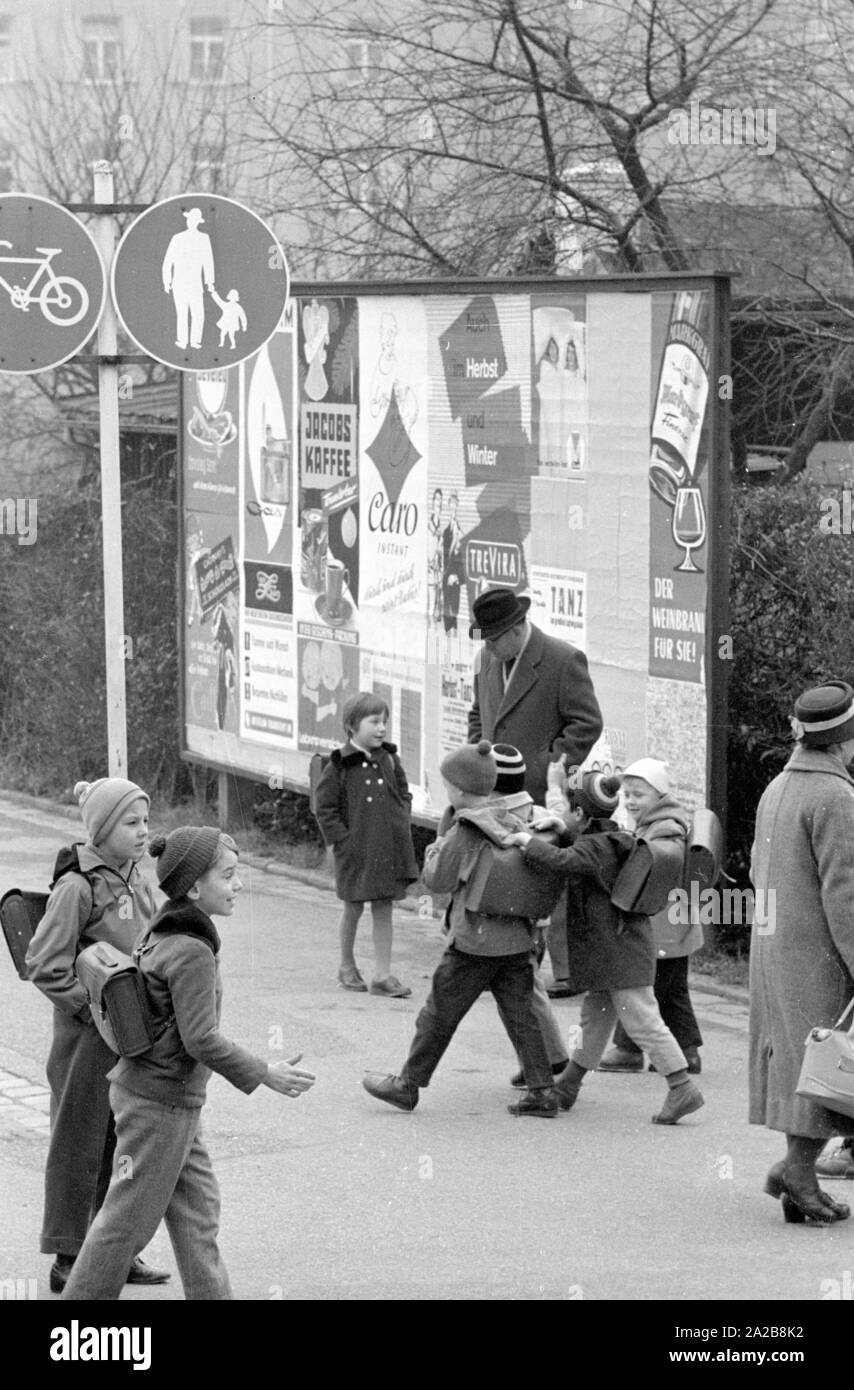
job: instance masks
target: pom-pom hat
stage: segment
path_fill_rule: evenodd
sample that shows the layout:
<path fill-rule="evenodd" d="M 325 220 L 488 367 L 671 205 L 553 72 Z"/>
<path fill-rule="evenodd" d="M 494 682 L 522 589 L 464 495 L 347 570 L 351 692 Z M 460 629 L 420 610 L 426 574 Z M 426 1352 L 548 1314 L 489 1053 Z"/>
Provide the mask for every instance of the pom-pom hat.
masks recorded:
<path fill-rule="evenodd" d="M 74 786 L 73 793 L 77 799 L 88 837 L 93 846 L 97 846 L 105 840 L 127 810 L 136 800 L 143 799 L 148 807 L 151 799 L 138 785 L 125 779 L 106 777 L 92 782 L 80 781 Z"/>
<path fill-rule="evenodd" d="M 493 588 L 485 592 L 475 599 L 472 608 L 472 622 L 469 629 L 469 636 L 474 639 L 485 641 L 499 636 L 524 619 L 532 601 L 527 597 L 521 597 L 509 588 Z"/>
<path fill-rule="evenodd" d="M 621 775 L 622 779 L 629 777 L 634 777 L 644 780 L 656 791 L 661 795 L 667 795 L 670 790 L 670 785 L 667 764 L 659 760 L 649 757 L 645 757 L 635 761 L 626 768 Z"/>
<path fill-rule="evenodd" d="M 152 838 L 149 847 L 149 853 L 158 860 L 156 871 L 159 884 L 170 899 L 184 898 L 200 877 L 210 869 L 216 861 L 221 841 L 231 848 L 236 848 L 232 839 L 213 827 L 179 827 L 167 836 L 159 835 Z"/>
<path fill-rule="evenodd" d="M 568 783 L 567 796 L 573 809 L 578 809 L 591 818 L 599 818 L 610 817 L 616 810 L 619 802 L 620 778 L 616 776 L 607 777 L 601 772 L 587 772 L 582 774 L 578 784 Z"/>
<path fill-rule="evenodd" d="M 496 761 L 492 753 L 492 745 L 486 740 L 481 740 L 475 745 L 467 744 L 447 755 L 440 765 L 440 771 L 444 779 L 453 786 L 466 793 L 474 795 L 488 796 L 495 788 L 497 773 Z"/>
<path fill-rule="evenodd" d="M 832 681 L 806 691 L 796 700 L 794 707 L 794 718 L 790 721 L 796 738 L 804 743 L 805 747 L 820 748 L 854 738 L 854 687 L 843 681 Z"/>

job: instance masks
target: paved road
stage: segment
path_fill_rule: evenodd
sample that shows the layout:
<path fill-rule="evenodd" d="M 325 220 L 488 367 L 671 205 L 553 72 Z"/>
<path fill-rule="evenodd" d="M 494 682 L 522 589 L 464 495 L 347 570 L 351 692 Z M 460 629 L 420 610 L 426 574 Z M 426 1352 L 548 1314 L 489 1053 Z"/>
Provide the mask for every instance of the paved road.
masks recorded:
<path fill-rule="evenodd" d="M 405 1116 L 370 1099 L 360 1087 L 363 1070 L 398 1068 L 442 945 L 437 923 L 398 912 L 395 968 L 415 991 L 407 1002 L 343 993 L 335 987 L 337 900 L 317 887 L 253 870 L 236 917 L 224 925 L 225 1030 L 263 1055 L 284 1056 L 299 1047 L 320 1080 L 311 1094 L 292 1102 L 264 1089 L 247 1098 L 216 1077 L 210 1085 L 205 1127 L 223 1192 L 222 1246 L 239 1299 L 817 1300 L 854 1265 L 854 1221 L 822 1229 L 784 1226 L 779 1205 L 760 1192 L 765 1169 L 782 1153 L 782 1138 L 746 1124 L 746 1012 L 743 1004 L 697 990 L 703 1034 L 705 1108 L 671 1129 L 649 1124 L 664 1085 L 655 1075 L 589 1077 L 575 1111 L 554 1121 L 515 1120 L 505 1112 L 514 1058 L 489 996 L 474 1006 L 415 1114 Z M 17 979 L 5 953 L 0 961 L 0 1200 L 5 1238 L 0 1251 L 0 1279 L 35 1280 L 26 1287 L 46 1299 L 49 1259 L 37 1251 L 45 1138 L 43 1068 L 49 1037 L 49 1007 L 37 992 Z M 43 886 L 56 846 L 74 838 L 72 821 L 0 799 L 4 885 Z M 167 1288 L 126 1290 L 129 1300 L 179 1299 L 177 1276 Z M 162 1227 L 148 1251 L 151 1259 L 175 1268 Z M 578 1022 L 578 1002 L 555 1004 L 568 1030 Z M 369 930 L 363 927 L 362 960 L 370 965 Z"/>

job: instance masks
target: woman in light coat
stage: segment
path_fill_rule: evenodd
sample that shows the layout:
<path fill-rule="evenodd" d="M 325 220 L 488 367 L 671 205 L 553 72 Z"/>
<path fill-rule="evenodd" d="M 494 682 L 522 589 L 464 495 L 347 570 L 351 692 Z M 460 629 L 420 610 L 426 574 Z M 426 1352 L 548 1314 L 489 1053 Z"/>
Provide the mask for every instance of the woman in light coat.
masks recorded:
<path fill-rule="evenodd" d="M 764 792 L 758 807 L 750 873 L 758 901 L 752 932 L 750 960 L 750 1121 L 787 1134 L 787 1156 L 769 1172 L 764 1191 L 781 1198 L 786 1221 L 827 1223 L 849 1217 L 849 1208 L 820 1190 L 813 1165 L 829 1136 L 854 1133 L 854 1120 L 796 1095 L 806 1036 L 813 1027 L 831 1028 L 854 994 L 854 784 L 845 766 L 854 754 L 854 688 L 840 680 L 805 692 L 796 703 L 792 727 L 798 744 L 785 767 Z"/>

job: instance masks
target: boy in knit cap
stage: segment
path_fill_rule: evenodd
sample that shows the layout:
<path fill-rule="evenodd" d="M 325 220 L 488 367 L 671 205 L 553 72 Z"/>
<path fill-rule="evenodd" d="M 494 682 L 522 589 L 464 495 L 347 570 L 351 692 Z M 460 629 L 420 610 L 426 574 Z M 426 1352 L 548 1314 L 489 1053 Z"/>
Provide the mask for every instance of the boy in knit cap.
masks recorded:
<path fill-rule="evenodd" d="M 200 1119 L 210 1071 L 216 1071 L 247 1094 L 262 1084 L 294 1099 L 313 1085 L 313 1074 L 293 1067 L 300 1057 L 270 1066 L 218 1031 L 222 991 L 219 970 L 220 939 L 211 917 L 231 915 L 240 889 L 237 848 L 232 839 L 212 827 L 184 827 L 151 840 L 150 851 L 158 860 L 157 877 L 168 897 L 141 944 L 139 967 L 144 977 L 156 1036 L 150 1050 L 138 1056 L 121 1058 L 110 1073 L 110 1100 L 116 1118 L 117 1152 L 131 1159 L 131 1173 L 117 1168 L 105 1198 L 74 1265 L 63 1296 L 72 1301 L 117 1299 L 129 1261 L 152 1237 L 162 1219 L 166 1222 L 187 1300 L 225 1300 L 233 1297 L 217 1242 L 220 1204 L 219 1190 L 201 1134 Z"/>
<path fill-rule="evenodd" d="M 684 1054 L 662 1019 L 654 994 L 655 951 L 649 917 L 618 909 L 610 902 L 615 883 L 634 846 L 634 836 L 610 819 L 618 805 L 620 780 L 589 773 L 566 782 L 565 796 L 567 832 L 574 842 L 568 849 L 538 842 L 525 832 L 513 838 L 525 850 L 525 860 L 568 875 L 568 921 L 574 925 L 568 939 L 571 975 L 580 988 L 586 989 L 581 1012 L 582 1040 L 555 1087 L 561 1109 L 568 1110 L 575 1104 L 585 1074 L 599 1065 L 616 1019 L 620 1017 L 629 1036 L 649 1054 L 657 1071 L 665 1077 L 668 1089 L 661 1111 L 652 1117 L 653 1123 L 670 1125 L 704 1105 L 703 1095 L 690 1079 Z M 675 815 L 660 821 L 660 830 L 670 838 L 685 833 Z"/>
<path fill-rule="evenodd" d="M 487 830 L 493 840 L 508 837 L 519 828 L 519 818 L 490 800 L 497 778 L 496 760 L 486 739 L 474 745 L 467 745 L 446 756 L 440 767 L 454 818 L 448 829 L 426 850 L 423 879 L 430 892 L 453 894 L 446 918 L 450 941 L 433 977 L 430 994 L 416 1021 L 415 1037 L 400 1075 L 369 1074 L 362 1084 L 371 1095 L 407 1112 L 416 1108 L 420 1089 L 427 1086 L 457 1027 L 479 997 L 487 989 L 492 991 L 502 1021 L 521 1062 L 529 1090 L 510 1113 L 552 1118 L 558 1113 L 551 1069 L 533 1007 L 532 920 L 510 916 L 487 916 L 466 908 L 467 876 L 482 848 Z"/>
<path fill-rule="evenodd" d="M 651 918 L 656 955 L 654 992 L 663 1019 L 685 1054 L 689 1074 L 698 1074 L 701 1070 L 699 1051 L 703 1038 L 691 1003 L 688 985 L 688 961 L 691 954 L 703 946 L 702 926 L 696 920 L 687 926 L 672 922 L 666 908 Z M 635 833 L 648 841 L 663 838 L 684 840 L 690 821 L 688 814 L 672 796 L 667 764 L 651 757 L 643 757 L 627 767 L 621 778 L 624 804 L 633 822 Z M 643 1052 L 631 1039 L 622 1024 L 618 1022 L 611 1048 L 603 1057 L 598 1070 L 605 1072 L 638 1072 L 643 1070 Z"/>
<path fill-rule="evenodd" d="M 95 1213 L 101 1205 L 109 1183 L 115 1139 L 107 1073 L 116 1060 L 92 1020 L 86 995 L 75 974 L 75 959 L 82 948 L 100 940 L 127 954 L 155 914 L 153 892 L 137 866 L 146 848 L 149 798 L 137 784 L 120 778 L 102 778 L 92 782 L 79 782 L 74 788 L 87 834 L 86 842 L 59 852 L 49 903 L 26 952 L 29 978 L 53 1004 L 53 1037 L 46 1071 L 51 1094 L 51 1134 L 46 1166 L 44 1211 L 40 1245 L 42 1252 L 56 1255 L 49 1278 L 52 1293 L 63 1289 Z M 164 1283 L 170 1275 L 131 1257 L 121 1273 L 121 1280 L 143 1285 Z"/>

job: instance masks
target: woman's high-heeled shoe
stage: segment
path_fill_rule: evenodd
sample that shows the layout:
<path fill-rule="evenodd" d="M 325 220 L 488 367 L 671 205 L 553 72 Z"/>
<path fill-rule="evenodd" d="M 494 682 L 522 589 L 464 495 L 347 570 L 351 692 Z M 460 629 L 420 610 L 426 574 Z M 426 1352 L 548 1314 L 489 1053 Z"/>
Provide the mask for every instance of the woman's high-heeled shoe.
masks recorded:
<path fill-rule="evenodd" d="M 850 1208 L 845 1204 L 836 1202 L 817 1187 L 807 1186 L 795 1180 L 786 1172 L 785 1160 L 772 1167 L 767 1176 L 764 1191 L 773 1197 L 782 1199 L 784 1220 L 788 1223 L 799 1224 L 810 1221 L 820 1224 L 829 1224 L 836 1221 L 846 1219 L 850 1216 Z"/>

